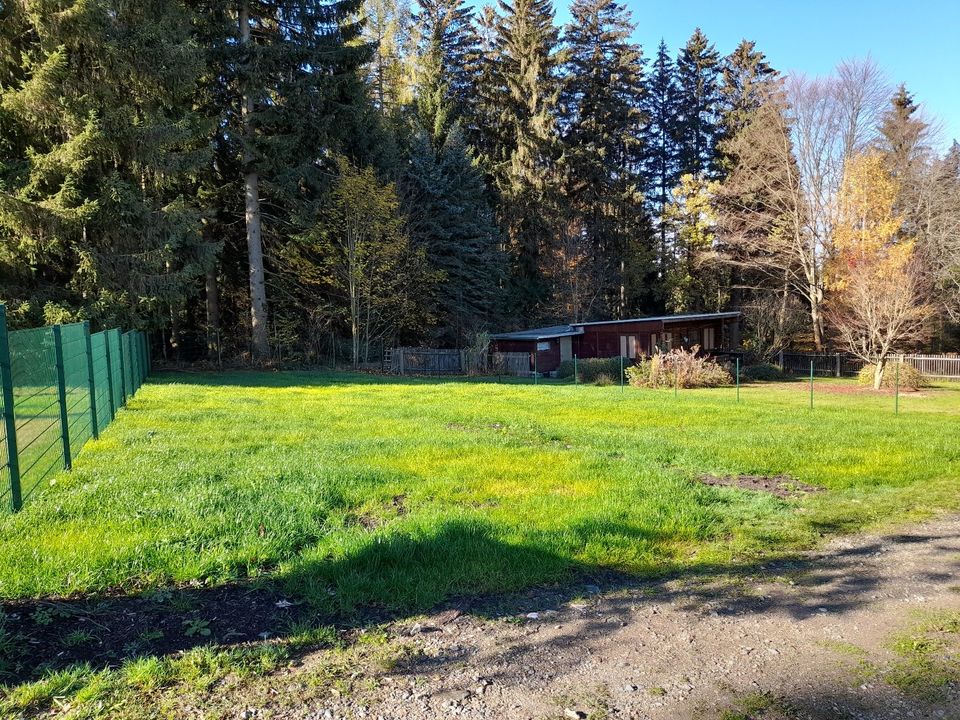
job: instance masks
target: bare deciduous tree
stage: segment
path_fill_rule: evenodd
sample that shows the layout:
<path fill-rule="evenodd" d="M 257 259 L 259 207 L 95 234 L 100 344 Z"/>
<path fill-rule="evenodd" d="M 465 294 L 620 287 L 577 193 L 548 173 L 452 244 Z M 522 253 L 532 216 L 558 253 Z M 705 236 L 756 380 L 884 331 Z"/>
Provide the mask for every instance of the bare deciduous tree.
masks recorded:
<path fill-rule="evenodd" d="M 879 390 L 890 355 L 898 350 L 919 344 L 928 337 L 929 320 L 934 308 L 926 302 L 929 288 L 919 260 L 914 259 L 896 274 L 887 274 L 863 268 L 849 276 L 842 292 L 832 297 L 827 309 L 830 324 L 845 348 L 855 356 L 875 366 L 874 387 Z"/>
<path fill-rule="evenodd" d="M 889 95 L 889 87 L 876 65 L 868 60 L 844 62 L 833 77 L 812 79 L 798 75 L 788 78 L 783 87 L 775 90 L 740 133 L 726 143 L 723 151 L 734 159 L 734 164 L 718 195 L 720 260 L 745 266 L 767 280 L 766 290 L 788 287 L 808 304 L 813 340 L 818 349 L 824 346 L 824 292 L 823 263 L 830 256 L 837 212 L 837 200 L 846 159 L 874 141 L 877 124 Z"/>

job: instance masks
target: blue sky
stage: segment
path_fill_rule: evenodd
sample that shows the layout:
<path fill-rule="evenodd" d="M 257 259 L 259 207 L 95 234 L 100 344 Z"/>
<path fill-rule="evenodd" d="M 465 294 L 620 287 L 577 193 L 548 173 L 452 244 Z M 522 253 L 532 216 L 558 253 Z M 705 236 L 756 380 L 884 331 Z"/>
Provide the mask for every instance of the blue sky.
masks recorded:
<path fill-rule="evenodd" d="M 638 26 L 635 37 L 643 45 L 645 56 L 652 57 L 662 36 L 674 53 L 699 25 L 723 55 L 730 52 L 743 37 L 754 41 L 780 72 L 798 71 L 811 75 L 828 74 L 840 60 L 871 55 L 895 83 L 904 82 L 925 109 L 943 122 L 945 141 L 960 137 L 960 0 L 688 0 L 624 0 Z M 558 23 L 568 22 L 567 0 L 555 0 Z"/>

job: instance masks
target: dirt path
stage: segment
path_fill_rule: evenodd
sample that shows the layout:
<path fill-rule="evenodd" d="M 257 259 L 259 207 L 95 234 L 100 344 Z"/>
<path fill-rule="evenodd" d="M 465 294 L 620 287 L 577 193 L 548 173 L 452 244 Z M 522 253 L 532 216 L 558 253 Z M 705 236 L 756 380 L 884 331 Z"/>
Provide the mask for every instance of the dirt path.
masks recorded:
<path fill-rule="evenodd" d="M 673 718 L 960 718 L 960 516 L 931 522 L 900 535 L 844 537 L 792 564 L 766 567 L 747 577 L 709 576 L 615 590 L 584 586 L 581 597 L 552 603 L 550 596 L 535 592 L 519 600 L 520 613 L 489 620 L 450 610 L 417 622 L 392 625 L 388 642 L 412 645 L 409 661 L 375 674 L 371 689 L 323 699 L 309 709 L 273 704 L 269 716 L 324 718 Z M 937 613 L 953 613 L 945 628 L 928 620 Z M 895 639 L 912 632 L 911 640 L 894 648 Z"/>

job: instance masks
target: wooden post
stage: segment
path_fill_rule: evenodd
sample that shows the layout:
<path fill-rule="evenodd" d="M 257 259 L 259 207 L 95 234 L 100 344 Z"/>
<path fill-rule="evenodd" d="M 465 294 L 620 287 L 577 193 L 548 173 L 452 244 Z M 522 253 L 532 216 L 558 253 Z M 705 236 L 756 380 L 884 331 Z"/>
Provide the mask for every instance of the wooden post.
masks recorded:
<path fill-rule="evenodd" d="M 835 375 L 838 379 L 842 376 L 841 369 L 841 353 L 837 352 L 835 360 Z"/>
<path fill-rule="evenodd" d="M 2 387 L 3 418 L 5 430 L 6 447 L 11 497 L 11 508 L 15 513 L 22 508 L 22 497 L 17 440 L 15 413 L 15 401 L 13 393 L 13 383 L 8 334 L 6 324 L 6 306 L 0 303 L 0 380 Z"/>

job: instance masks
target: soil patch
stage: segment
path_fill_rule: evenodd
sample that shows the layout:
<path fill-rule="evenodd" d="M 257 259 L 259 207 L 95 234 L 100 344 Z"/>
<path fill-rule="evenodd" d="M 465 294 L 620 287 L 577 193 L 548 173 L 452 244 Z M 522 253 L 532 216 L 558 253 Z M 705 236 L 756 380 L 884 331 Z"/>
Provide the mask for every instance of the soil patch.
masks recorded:
<path fill-rule="evenodd" d="M 769 493 L 784 498 L 793 497 L 816 492 L 823 492 L 822 488 L 803 483 L 787 475 L 766 476 L 755 475 L 720 476 L 708 475 L 703 475 L 698 478 L 703 484 L 713 486 L 724 486 Z"/>

